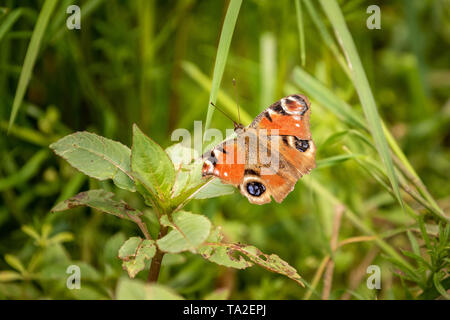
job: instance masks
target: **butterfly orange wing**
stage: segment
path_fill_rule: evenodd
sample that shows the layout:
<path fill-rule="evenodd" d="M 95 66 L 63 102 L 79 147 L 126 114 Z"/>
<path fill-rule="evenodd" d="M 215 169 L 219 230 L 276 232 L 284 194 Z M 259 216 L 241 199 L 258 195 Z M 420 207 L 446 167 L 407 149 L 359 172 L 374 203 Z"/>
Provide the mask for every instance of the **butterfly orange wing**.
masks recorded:
<path fill-rule="evenodd" d="M 256 136 L 260 147 L 269 149 L 272 154 L 278 159 L 279 165 L 276 169 L 269 168 L 259 162 L 252 162 L 248 159 L 256 152 L 249 149 L 249 143 L 238 138 L 226 141 L 213 149 L 205 161 L 202 170 L 202 176 L 217 176 L 225 183 L 232 184 L 238 187 L 241 193 L 246 196 L 251 203 L 262 204 L 271 202 L 271 196 L 278 202 L 282 201 L 293 189 L 298 179 L 315 167 L 315 146 L 311 137 L 309 121 L 310 111 L 310 103 L 304 95 L 290 95 L 273 104 L 259 115 L 255 119 L 240 135 L 248 134 Z M 271 145 L 273 140 L 277 144 Z"/>
<path fill-rule="evenodd" d="M 284 135 L 297 137 L 304 140 L 310 140 L 311 137 L 309 121 L 310 115 L 310 103 L 307 97 L 302 95 L 291 95 L 281 99 L 270 106 L 256 117 L 249 127 L 257 129 L 266 129 L 269 135 L 274 134 L 282 136 Z"/>

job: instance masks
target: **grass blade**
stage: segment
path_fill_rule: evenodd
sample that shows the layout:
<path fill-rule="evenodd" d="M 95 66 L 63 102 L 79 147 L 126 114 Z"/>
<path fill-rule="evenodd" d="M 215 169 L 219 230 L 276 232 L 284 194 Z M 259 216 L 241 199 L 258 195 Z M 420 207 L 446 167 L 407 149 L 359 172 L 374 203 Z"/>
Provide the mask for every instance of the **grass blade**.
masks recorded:
<path fill-rule="evenodd" d="M 297 23 L 299 34 L 299 42 L 300 50 L 301 64 L 304 68 L 305 64 L 305 60 L 306 58 L 305 51 L 305 38 L 303 21 L 302 12 L 302 7 L 301 0 L 297 0 L 295 1 L 296 13 Z"/>
<path fill-rule="evenodd" d="M 333 54 L 340 65 L 350 78 L 350 71 L 332 36 L 328 31 L 324 23 L 322 18 L 320 17 L 311 1 L 312 0 L 303 0 L 306 8 L 310 16 L 312 21 L 318 30 L 321 37 L 324 42 L 329 48 Z"/>
<path fill-rule="evenodd" d="M 383 129 L 382 122 L 378 112 L 377 106 L 359 56 L 352 37 L 345 22 L 344 17 L 336 1 L 334 0 L 329 1 L 319 0 L 332 25 L 347 59 L 347 62 L 350 68 L 353 83 L 357 91 L 360 100 L 372 135 L 379 154 L 386 168 L 386 171 L 398 202 L 403 207 L 403 203 L 400 192 L 398 180 L 394 170 L 394 167 L 385 135 Z"/>
<path fill-rule="evenodd" d="M 50 18 L 57 3 L 57 0 L 46 0 L 41 10 L 26 54 L 14 100 L 9 122 L 8 131 L 11 129 L 23 100 L 27 88 L 32 75 L 32 71 L 37 57 L 42 40 Z"/>
<path fill-rule="evenodd" d="M 216 58 L 210 95 L 208 103 L 208 109 L 205 126 L 205 132 L 210 126 L 214 109 L 214 107 L 210 105 L 210 102 L 216 103 L 216 101 L 220 85 L 223 75 L 225 66 L 227 59 L 231 41 L 235 26 L 242 2 L 242 0 L 231 0 L 227 11 L 222 30 L 219 42 Z"/>
<path fill-rule="evenodd" d="M 260 70 L 261 74 L 260 79 L 261 91 L 260 106 L 268 106 L 272 104 L 274 100 L 277 74 L 276 57 L 276 52 L 277 42 L 275 37 L 271 32 L 266 32 L 261 36 L 260 43 L 260 55 L 261 59 Z"/>
<path fill-rule="evenodd" d="M 332 112 L 340 119 L 350 125 L 364 130 L 368 130 L 362 117 L 345 102 L 339 98 L 329 89 L 323 84 L 310 75 L 305 71 L 299 67 L 295 67 L 293 74 L 293 79 L 296 85 L 303 90 L 314 99 L 318 101 L 322 106 Z"/>
<path fill-rule="evenodd" d="M 7 32 L 11 29 L 15 22 L 19 19 L 23 12 L 22 8 L 14 10 L 12 12 L 8 14 L 8 15 L 0 26 L 0 43 Z"/>
<path fill-rule="evenodd" d="M 293 80 L 296 86 L 307 93 L 313 99 L 320 103 L 323 107 L 327 109 L 349 125 L 362 129 L 366 132 L 369 131 L 368 127 L 363 118 L 347 103 L 341 99 L 333 92 L 323 84 L 299 67 L 295 67 L 293 74 Z M 397 156 L 399 164 L 399 169 L 410 176 L 410 179 L 419 192 L 428 202 L 428 206 L 433 214 L 440 219 L 448 222 L 449 219 L 435 201 L 427 189 L 390 132 L 381 118 L 382 127 L 388 143 L 393 153 Z M 355 135 L 358 132 L 354 131 Z"/>

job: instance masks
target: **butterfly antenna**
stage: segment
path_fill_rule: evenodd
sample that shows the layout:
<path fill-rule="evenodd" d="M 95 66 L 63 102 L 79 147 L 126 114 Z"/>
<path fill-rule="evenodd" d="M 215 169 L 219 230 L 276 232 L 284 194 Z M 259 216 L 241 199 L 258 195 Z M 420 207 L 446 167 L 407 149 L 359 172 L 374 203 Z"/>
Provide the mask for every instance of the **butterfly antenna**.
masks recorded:
<path fill-rule="evenodd" d="M 218 107 L 212 102 L 210 102 L 210 104 L 223 114 L 229 119 L 236 125 L 236 122 L 226 113 Z"/>
<path fill-rule="evenodd" d="M 236 81 L 233 77 L 233 84 L 235 93 L 235 97 L 237 105 L 238 117 L 239 124 L 241 124 L 240 114 L 240 110 L 238 101 L 238 97 L 236 83 Z"/>

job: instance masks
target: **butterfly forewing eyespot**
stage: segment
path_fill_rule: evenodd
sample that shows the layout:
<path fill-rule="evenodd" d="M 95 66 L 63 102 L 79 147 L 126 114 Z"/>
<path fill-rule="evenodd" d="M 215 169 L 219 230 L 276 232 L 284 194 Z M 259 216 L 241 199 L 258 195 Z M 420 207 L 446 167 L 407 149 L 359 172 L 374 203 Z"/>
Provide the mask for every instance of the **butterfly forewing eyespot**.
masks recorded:
<path fill-rule="evenodd" d="M 304 152 L 308 150 L 309 148 L 309 141 L 307 140 L 302 140 L 296 137 L 294 137 L 295 139 L 295 145 L 296 149 L 302 152 Z"/>

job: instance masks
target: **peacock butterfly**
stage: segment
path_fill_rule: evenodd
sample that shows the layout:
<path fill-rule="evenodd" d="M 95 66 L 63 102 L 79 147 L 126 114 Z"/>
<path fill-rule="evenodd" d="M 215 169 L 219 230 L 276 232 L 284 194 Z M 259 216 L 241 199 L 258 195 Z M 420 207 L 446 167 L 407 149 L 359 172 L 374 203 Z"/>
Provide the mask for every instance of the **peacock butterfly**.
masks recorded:
<path fill-rule="evenodd" d="M 259 114 L 249 126 L 245 127 L 240 124 L 235 124 L 236 137 L 226 140 L 204 155 L 205 160 L 202 169 L 202 177 L 217 176 L 223 183 L 235 185 L 240 191 L 252 203 L 260 205 L 271 202 L 271 195 L 279 204 L 293 190 L 296 182 L 304 175 L 309 173 L 315 166 L 315 156 L 316 148 L 311 136 L 309 119 L 310 115 L 310 103 L 307 97 L 303 95 L 295 94 L 283 98 L 276 102 Z"/>

